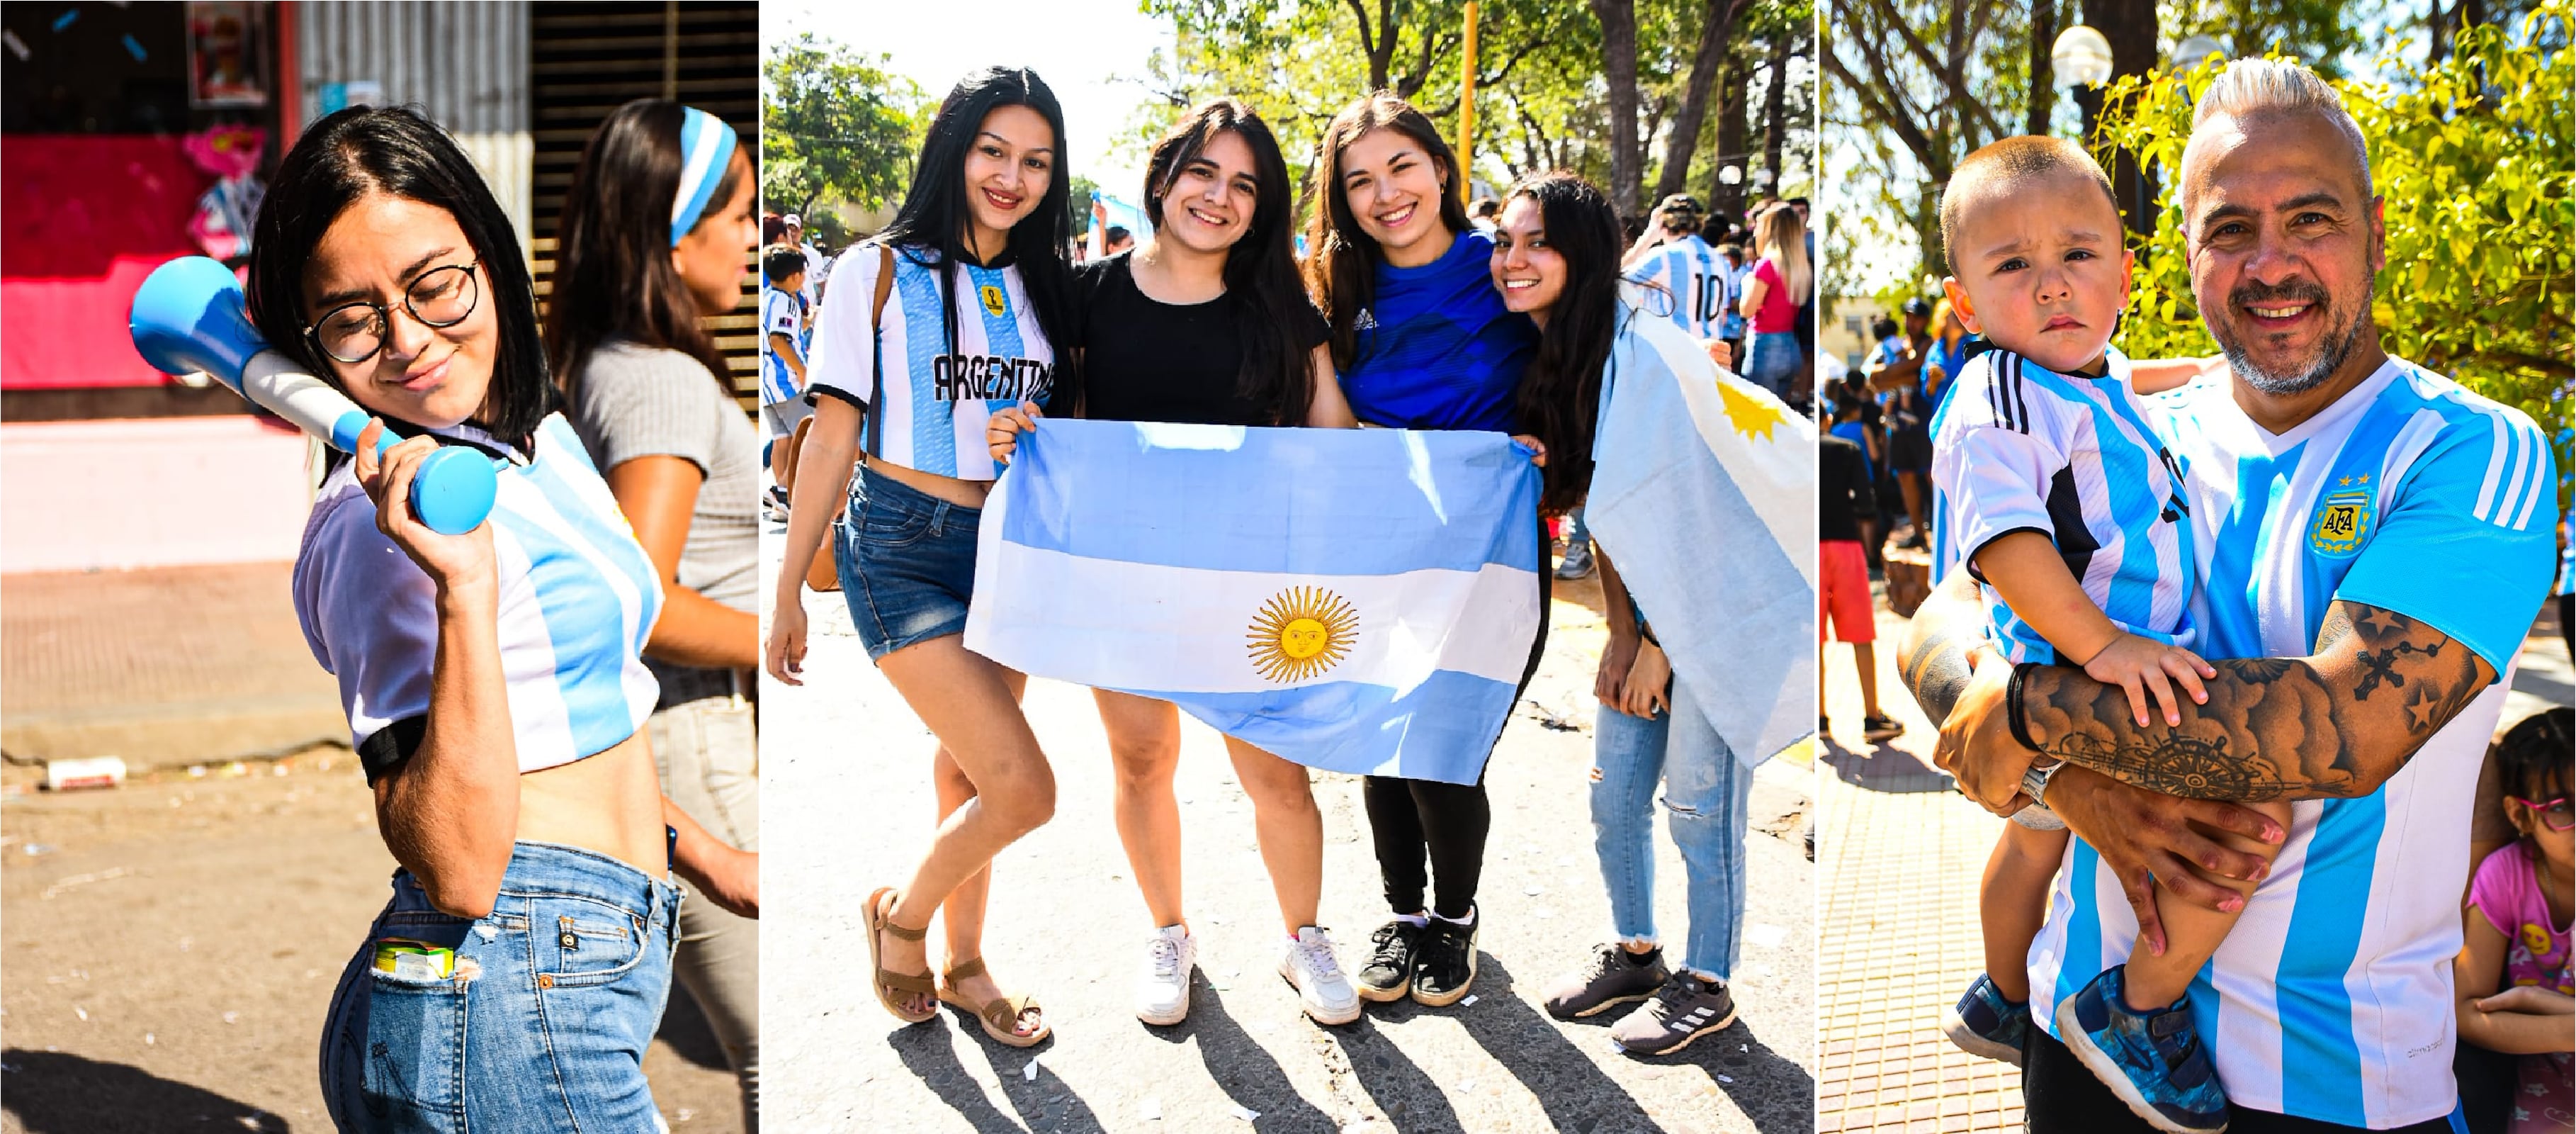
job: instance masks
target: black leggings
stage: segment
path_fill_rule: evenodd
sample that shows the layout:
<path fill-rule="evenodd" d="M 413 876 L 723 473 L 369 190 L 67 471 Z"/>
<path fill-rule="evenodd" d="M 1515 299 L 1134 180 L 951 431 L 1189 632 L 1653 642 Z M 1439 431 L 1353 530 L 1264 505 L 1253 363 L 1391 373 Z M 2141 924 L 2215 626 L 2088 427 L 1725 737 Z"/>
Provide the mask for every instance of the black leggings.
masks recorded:
<path fill-rule="evenodd" d="M 2035 1025 L 2028 1030 L 2022 1084 L 2025 1100 L 2027 1129 L 2033 1134 L 2079 1131 L 2089 1134 L 2153 1134 L 2154 1128 L 2134 1114 L 2060 1042 Z M 2327 1134 L 2344 1131 L 2363 1134 L 2362 1129 L 2230 1105 L 2228 1130 L 2233 1134 Z M 2451 1128 L 2445 1116 L 2378 1134 L 2449 1134 Z"/>
<path fill-rule="evenodd" d="M 1425 890 L 1437 879 L 1437 902 L 1429 908 L 1446 919 L 1464 919 L 1473 909 L 1492 814 L 1481 774 L 1476 784 L 1464 785 L 1424 780 L 1376 776 L 1365 777 L 1364 800 L 1387 900 L 1394 913 L 1409 914 L 1424 910 Z M 1530 656 L 1512 702 L 1515 709 L 1544 654 L 1553 584 L 1543 520 L 1540 529 L 1538 572 L 1541 613 Z"/>

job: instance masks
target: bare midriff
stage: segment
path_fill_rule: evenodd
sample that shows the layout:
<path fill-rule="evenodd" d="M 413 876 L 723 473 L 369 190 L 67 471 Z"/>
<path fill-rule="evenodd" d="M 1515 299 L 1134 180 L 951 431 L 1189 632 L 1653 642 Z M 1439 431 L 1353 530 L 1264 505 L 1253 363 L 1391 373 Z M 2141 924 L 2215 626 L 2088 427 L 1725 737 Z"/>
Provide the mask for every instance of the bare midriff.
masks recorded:
<path fill-rule="evenodd" d="M 994 482 L 959 479 L 922 471 L 894 464 L 878 457 L 864 457 L 869 470 L 941 500 L 964 507 L 981 509 Z"/>
<path fill-rule="evenodd" d="M 645 729 L 590 758 L 522 774 L 516 839 L 569 845 L 616 858 L 657 879 L 665 876 L 669 866 L 662 797 Z"/>

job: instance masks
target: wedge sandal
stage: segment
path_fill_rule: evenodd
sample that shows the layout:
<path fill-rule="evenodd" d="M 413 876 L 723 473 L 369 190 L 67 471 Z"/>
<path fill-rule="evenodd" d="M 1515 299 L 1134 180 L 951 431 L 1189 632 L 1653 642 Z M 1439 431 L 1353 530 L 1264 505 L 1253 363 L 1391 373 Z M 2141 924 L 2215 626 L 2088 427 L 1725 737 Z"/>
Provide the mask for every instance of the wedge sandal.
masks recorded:
<path fill-rule="evenodd" d="M 977 1006 L 955 990 L 956 982 L 986 974 L 985 961 L 979 956 L 947 971 L 936 994 L 940 1002 L 960 1008 L 975 1016 L 984 1033 L 996 1042 L 1016 1048 L 1027 1048 L 1042 1042 L 1051 1035 L 1051 1027 L 1043 1021 L 1043 1010 L 1034 998 L 1026 994 L 999 996 Z M 1025 1036 L 1016 1033 L 1019 1018 L 1032 1010 L 1042 1013 L 1036 1032 Z"/>
<path fill-rule="evenodd" d="M 917 1013 L 906 1011 L 903 1006 L 904 995 L 924 995 L 943 999 L 927 971 L 917 976 L 890 971 L 884 967 L 879 934 L 888 934 L 902 940 L 919 941 L 926 938 L 927 929 L 906 929 L 890 922 L 890 911 L 895 895 L 893 887 L 881 887 L 868 896 L 866 910 L 873 990 L 881 1005 L 908 1025 L 925 1022 L 937 1017 L 936 1007 Z"/>

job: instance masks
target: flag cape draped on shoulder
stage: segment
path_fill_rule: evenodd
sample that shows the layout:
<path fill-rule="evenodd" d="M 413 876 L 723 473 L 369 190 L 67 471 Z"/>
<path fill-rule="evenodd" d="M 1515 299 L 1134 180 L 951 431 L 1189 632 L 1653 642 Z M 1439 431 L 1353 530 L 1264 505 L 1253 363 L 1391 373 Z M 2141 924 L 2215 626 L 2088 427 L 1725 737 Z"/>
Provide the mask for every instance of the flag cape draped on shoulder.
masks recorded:
<path fill-rule="evenodd" d="M 1756 765 L 1812 732 L 1815 719 L 1817 478 L 1815 426 L 1763 389 L 1717 367 L 1698 344 L 1668 321 L 1641 314 L 1628 302 L 1607 365 L 1585 521 L 1655 631 L 1678 681 L 1688 686 L 1726 744 L 1746 766 Z"/>
<path fill-rule="evenodd" d="M 1020 437 L 1014 458 L 984 507 L 966 648 L 1031 675 L 1168 700 L 1217 730 L 1302 765 L 1342 772 L 1474 783 L 1508 717 L 1540 623 L 1538 477 L 1526 450 L 1498 433 L 1225 427 L 1045 419 Z"/>

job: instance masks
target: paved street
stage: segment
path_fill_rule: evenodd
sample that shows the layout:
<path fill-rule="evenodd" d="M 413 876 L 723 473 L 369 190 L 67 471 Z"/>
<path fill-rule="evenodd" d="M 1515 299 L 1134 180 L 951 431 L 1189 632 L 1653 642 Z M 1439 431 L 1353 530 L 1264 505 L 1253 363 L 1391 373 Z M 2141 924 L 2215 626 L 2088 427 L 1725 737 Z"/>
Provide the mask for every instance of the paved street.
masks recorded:
<path fill-rule="evenodd" d="M 782 1129 L 1113 1131 L 1751 1131 L 1804 1134 L 1812 1129 L 1814 1007 L 1810 962 L 1813 869 L 1802 848 L 1810 769 L 1788 758 L 1766 764 L 1753 794 L 1746 943 L 1735 986 L 1743 1022 L 1666 1059 L 1634 1060 L 1613 1051 L 1602 1020 L 1560 1025 L 1537 1007 L 1545 984 L 1608 934 L 1607 905 L 1593 857 L 1586 806 L 1594 661 L 1604 637 L 1595 586 L 1560 587 L 1548 656 L 1488 773 L 1496 815 L 1482 890 L 1482 959 L 1473 1002 L 1443 1010 L 1374 1006 L 1360 1024 L 1330 1030 L 1307 1023 L 1276 972 L 1277 915 L 1252 837 L 1250 811 L 1213 732 L 1188 723 L 1178 787 L 1188 848 L 1187 909 L 1203 945 L 1191 1016 L 1181 1027 L 1147 1028 L 1134 1019 L 1128 993 L 1148 924 L 1110 819 L 1107 749 L 1087 690 L 1035 681 L 1027 707 L 1060 782 L 1056 818 L 997 859 L 987 954 L 1003 982 L 1039 995 L 1058 1034 L 1032 1055 L 987 1041 L 960 1012 L 905 1029 L 872 1000 L 859 899 L 908 868 L 931 824 L 930 736 L 866 659 L 839 595 L 807 595 L 813 635 L 806 688 L 764 691 L 766 1077 L 800 1088 L 771 1113 Z M 1384 912 L 1355 777 L 1317 776 L 1327 838 L 1323 916 L 1353 967 Z M 1684 928 L 1679 858 L 1659 832 L 1659 921 L 1670 938 Z"/>
<path fill-rule="evenodd" d="M 1819 1130 L 1946 1134 L 2023 1128 L 2018 1068 L 1968 1055 L 1939 1034 L 1939 1017 L 1984 967 L 1976 900 L 1979 875 L 2004 821 L 1968 801 L 1928 764 L 1936 735 L 1895 676 L 1894 647 L 1906 623 L 1886 609 L 1883 587 L 1877 601 L 1881 705 L 1909 727 L 1902 737 L 1874 747 L 1859 741 L 1860 693 L 1848 645 L 1829 644 L 1822 658 L 1829 681 L 1827 706 L 1838 727 L 1820 756 L 1818 861 L 1823 873 L 1817 1007 L 1822 1051 L 1818 1086 Z M 2526 641 L 2501 726 L 2552 704 L 2570 704 L 2576 678 L 2551 617 L 2545 616 Z"/>
<path fill-rule="evenodd" d="M 184 770 L 211 745 L 236 743 L 250 730 L 307 729 L 315 686 L 331 732 L 344 731 L 330 681 L 311 660 L 286 599 L 284 564 L 7 578 L 5 682 L 13 763 L 0 771 L 0 1115 L 5 1134 L 105 1134 L 202 1130 L 327 1131 L 315 1063 L 324 1011 L 338 973 L 386 898 L 392 860 L 377 835 L 364 778 L 345 747 L 312 747 L 283 760 L 211 764 L 200 778 Z M 740 1130 L 739 1102 L 719 1049 L 683 993 L 678 992 L 645 1065 L 662 1111 L 677 1132 Z M 22 764 L 14 736 L 27 718 L 74 722 L 84 743 L 122 736 L 114 752 L 145 771 L 119 789 L 53 795 L 33 790 L 41 771 Z M 159 736 L 163 747 L 123 747 Z"/>

